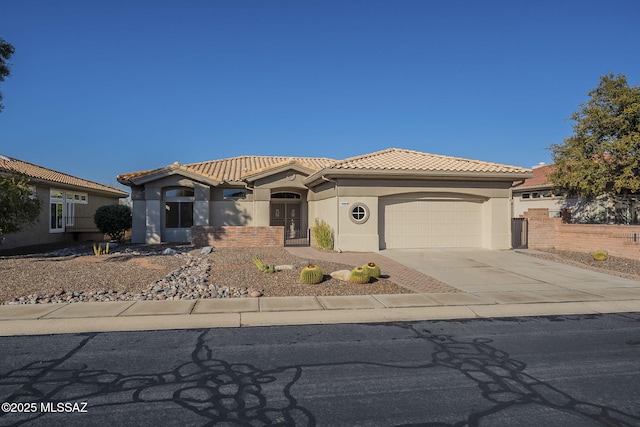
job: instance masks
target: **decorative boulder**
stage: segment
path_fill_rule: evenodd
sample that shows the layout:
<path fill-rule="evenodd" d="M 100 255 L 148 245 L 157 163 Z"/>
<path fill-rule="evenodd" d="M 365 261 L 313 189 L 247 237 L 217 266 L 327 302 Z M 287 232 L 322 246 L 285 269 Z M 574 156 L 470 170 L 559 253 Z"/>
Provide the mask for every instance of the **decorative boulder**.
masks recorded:
<path fill-rule="evenodd" d="M 211 254 L 209 253 L 213 252 L 213 248 L 210 246 L 206 246 L 202 248 L 200 252 L 202 254 Z"/>
<path fill-rule="evenodd" d="M 347 282 L 350 280 L 351 272 L 350 270 L 337 270 L 339 271 L 335 271 L 330 274 L 331 277 L 342 281 Z"/>

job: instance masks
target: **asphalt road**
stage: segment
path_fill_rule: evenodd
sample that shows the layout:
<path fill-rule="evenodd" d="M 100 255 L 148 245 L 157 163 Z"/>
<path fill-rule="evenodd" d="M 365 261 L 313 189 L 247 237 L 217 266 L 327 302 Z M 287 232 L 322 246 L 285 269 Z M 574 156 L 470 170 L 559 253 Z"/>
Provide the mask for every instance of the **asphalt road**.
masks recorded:
<path fill-rule="evenodd" d="M 406 425 L 445 426 L 640 426 L 640 313 L 634 314 L 594 316 L 572 316 L 379 324 L 300 326 L 80 334 L 0 338 L 0 401 L 8 403 L 0 414 L 0 425 L 84 426 L 147 425 L 216 425 L 377 426 Z"/>

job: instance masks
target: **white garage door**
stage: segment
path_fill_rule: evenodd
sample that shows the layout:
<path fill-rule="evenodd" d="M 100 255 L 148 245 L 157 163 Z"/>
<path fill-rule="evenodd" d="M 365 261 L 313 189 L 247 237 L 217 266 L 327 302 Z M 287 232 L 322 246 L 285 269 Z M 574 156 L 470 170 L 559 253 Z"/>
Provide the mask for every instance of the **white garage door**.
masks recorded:
<path fill-rule="evenodd" d="M 482 223 L 481 202 L 461 200 L 444 201 L 440 200 L 395 199 L 382 202 L 384 221 L 384 228 L 382 232 L 382 247 L 390 248 L 465 247 L 482 247 Z"/>

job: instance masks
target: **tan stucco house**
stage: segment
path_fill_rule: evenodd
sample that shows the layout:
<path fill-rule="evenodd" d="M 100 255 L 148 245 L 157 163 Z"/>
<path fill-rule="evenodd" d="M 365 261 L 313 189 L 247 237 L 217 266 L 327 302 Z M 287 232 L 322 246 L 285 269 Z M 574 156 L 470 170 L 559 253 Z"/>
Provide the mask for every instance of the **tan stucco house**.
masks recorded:
<path fill-rule="evenodd" d="M 132 233 L 132 242 L 194 241 L 205 232 L 210 244 L 254 241 L 248 235 L 283 234 L 285 239 L 306 233 L 316 218 L 327 222 L 333 230 L 336 249 L 344 251 L 375 251 L 388 248 L 455 247 L 510 248 L 510 188 L 514 181 L 531 177 L 531 170 L 519 167 L 432 154 L 403 149 L 392 148 L 343 160 L 320 158 L 265 156 L 243 156 L 183 165 L 177 163 L 157 169 L 119 175 L 117 181 L 132 188 L 134 223 Z"/>
<path fill-rule="evenodd" d="M 33 197 L 40 198 L 43 207 L 38 220 L 35 224 L 25 226 L 20 232 L 1 235 L 0 250 L 32 245 L 53 243 L 72 240 L 85 240 L 90 239 L 101 240 L 103 236 L 93 222 L 93 215 L 98 207 L 110 204 L 118 204 L 121 198 L 128 198 L 128 193 L 121 190 L 40 166 L 21 160 L 0 155 L 0 174 L 18 173 L 28 176 L 32 187 Z"/>

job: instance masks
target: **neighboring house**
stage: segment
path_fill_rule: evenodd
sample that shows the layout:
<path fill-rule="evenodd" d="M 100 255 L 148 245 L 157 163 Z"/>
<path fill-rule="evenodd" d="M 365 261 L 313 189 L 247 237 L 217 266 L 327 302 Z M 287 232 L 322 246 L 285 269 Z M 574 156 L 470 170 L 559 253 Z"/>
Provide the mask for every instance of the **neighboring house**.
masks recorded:
<path fill-rule="evenodd" d="M 96 227 L 93 221 L 93 215 L 98 207 L 109 204 L 118 204 L 120 199 L 128 196 L 127 192 L 39 166 L 20 160 L 0 155 L 0 173 L 21 173 L 29 177 L 35 196 L 39 197 L 42 201 L 43 208 L 38 221 L 34 224 L 25 226 L 22 231 L 3 235 L 0 250 L 31 245 L 59 242 L 69 240 L 102 239 L 102 235 Z"/>
<path fill-rule="evenodd" d="M 117 181 L 132 188 L 133 216 L 132 242 L 192 241 L 192 231 L 203 227 L 223 232 L 238 227 L 283 226 L 286 237 L 306 232 L 316 218 L 327 222 L 333 230 L 336 249 L 347 251 L 376 251 L 387 248 L 458 247 L 510 248 L 510 187 L 514 181 L 531 177 L 530 169 L 426 153 L 402 149 L 392 148 L 343 160 L 316 158 L 266 156 L 244 156 L 184 165 L 178 163 L 157 169 L 119 175 Z"/>
<path fill-rule="evenodd" d="M 514 182 L 512 190 L 513 207 L 512 214 L 512 218 L 518 218 L 530 208 L 548 208 L 550 217 L 561 217 L 561 209 L 574 207 L 577 202 L 577 198 L 573 198 L 565 199 L 564 195 L 560 194 L 555 194 L 551 182 L 547 179 L 547 175 L 553 171 L 553 165 L 540 164 L 532 168 L 533 176 L 521 181 Z"/>
<path fill-rule="evenodd" d="M 530 208 L 548 208 L 550 217 L 562 217 L 562 210 L 568 210 L 563 219 L 573 223 L 607 223 L 607 209 L 608 203 L 606 198 L 602 197 L 589 201 L 581 197 L 566 197 L 553 191 L 553 185 L 546 176 L 553 171 L 554 165 L 547 165 L 541 164 L 533 167 L 533 177 L 520 181 L 514 182 L 512 189 L 513 206 L 512 211 L 512 218 L 518 218 Z M 615 224 L 640 224 L 640 195 L 630 195 L 618 201 L 612 209 L 615 215 Z"/>

